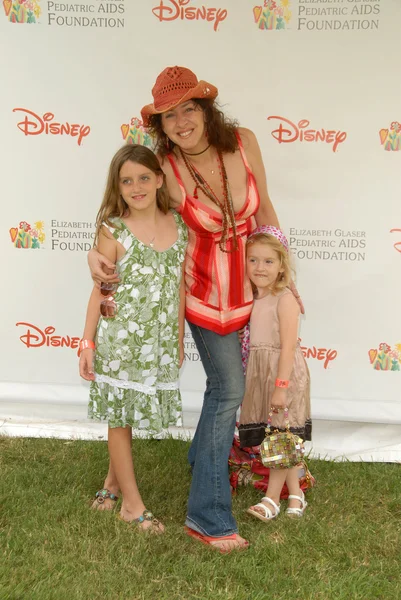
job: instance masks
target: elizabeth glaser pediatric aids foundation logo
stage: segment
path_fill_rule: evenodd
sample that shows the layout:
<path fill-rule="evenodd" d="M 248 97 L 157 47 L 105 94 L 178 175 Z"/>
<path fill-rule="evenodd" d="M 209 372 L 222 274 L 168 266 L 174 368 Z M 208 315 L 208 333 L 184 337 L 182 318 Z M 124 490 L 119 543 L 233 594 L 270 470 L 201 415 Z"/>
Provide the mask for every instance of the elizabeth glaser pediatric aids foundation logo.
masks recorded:
<path fill-rule="evenodd" d="M 327 227 L 309 229 L 298 227 L 291 227 L 289 230 L 290 235 L 289 240 L 290 249 L 295 257 L 300 260 L 305 260 L 341 261 L 354 262 L 365 261 L 366 257 L 366 252 L 368 244 L 366 231 Z"/>
<path fill-rule="evenodd" d="M 38 249 L 42 247 L 46 237 L 44 229 L 44 221 L 38 221 L 34 223 L 33 228 L 27 221 L 21 221 L 18 226 L 9 228 L 9 231 L 11 242 L 16 248 L 29 249 Z"/>
<path fill-rule="evenodd" d="M 48 0 L 43 3 L 44 14 L 42 14 L 41 0 L 2 0 L 5 17 L 12 23 L 38 23 L 41 16 L 41 23 L 49 26 L 66 27 L 95 28 L 125 28 L 125 0 L 114 0 L 110 1 L 96 0 L 91 0 L 81 3 L 63 1 L 63 2 Z"/>
<path fill-rule="evenodd" d="M 260 30 L 283 30 L 287 28 L 292 15 L 290 8 L 290 0 L 265 0 L 263 5 L 255 6 L 253 8 L 254 20 Z"/>
<path fill-rule="evenodd" d="M 393 349 L 389 344 L 382 342 L 377 349 L 370 349 L 368 352 L 370 363 L 374 370 L 387 371 L 400 371 L 401 355 L 401 343 L 395 344 Z"/>
<path fill-rule="evenodd" d="M 41 14 L 40 0 L 4 0 L 2 2 L 5 15 L 8 20 L 13 23 L 27 23 L 29 24 L 36 23 Z"/>
<path fill-rule="evenodd" d="M 44 249 L 44 243 L 46 239 L 46 249 L 50 249 L 51 251 L 74 252 L 80 251 L 87 252 L 92 248 L 95 235 L 95 224 L 91 222 L 56 219 L 49 219 L 47 222 L 49 228 L 45 234 L 44 220 L 36 221 L 32 226 L 26 221 L 22 221 L 15 227 L 9 228 L 9 234 L 11 242 L 15 248 L 24 249 Z"/>
<path fill-rule="evenodd" d="M 137 144 L 145 146 L 151 149 L 152 145 L 152 138 L 146 131 L 141 120 L 137 117 L 133 117 L 129 124 L 125 124 L 121 125 L 121 131 L 123 139 L 125 140 L 127 144 Z"/>

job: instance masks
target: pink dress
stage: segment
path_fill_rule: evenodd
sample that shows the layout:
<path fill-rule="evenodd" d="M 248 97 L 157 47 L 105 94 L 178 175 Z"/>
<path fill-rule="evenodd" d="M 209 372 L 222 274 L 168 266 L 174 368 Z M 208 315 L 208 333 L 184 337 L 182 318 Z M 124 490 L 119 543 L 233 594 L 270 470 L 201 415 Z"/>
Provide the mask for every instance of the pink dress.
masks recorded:
<path fill-rule="evenodd" d="M 250 349 L 246 373 L 246 388 L 241 410 L 239 429 L 241 447 L 250 447 L 260 445 L 265 437 L 265 430 L 269 413 L 272 395 L 275 389 L 281 347 L 280 342 L 278 311 L 278 305 L 283 295 L 293 293 L 287 288 L 275 295 L 269 295 L 259 299 L 255 299 L 250 321 Z M 288 402 L 290 430 L 305 440 L 311 440 L 310 395 L 310 378 L 308 368 L 298 342 L 295 353 L 293 367 L 290 378 L 290 382 L 287 394 Z M 283 411 L 273 415 L 272 427 L 281 430 L 285 428 Z"/>

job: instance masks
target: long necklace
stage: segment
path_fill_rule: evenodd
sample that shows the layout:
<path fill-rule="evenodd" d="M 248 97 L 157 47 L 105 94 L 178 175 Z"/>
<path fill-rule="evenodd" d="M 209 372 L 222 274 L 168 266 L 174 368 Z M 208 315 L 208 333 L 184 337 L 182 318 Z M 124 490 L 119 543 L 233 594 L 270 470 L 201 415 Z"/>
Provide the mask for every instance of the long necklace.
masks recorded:
<path fill-rule="evenodd" d="M 221 202 L 209 184 L 199 172 L 196 168 L 187 158 L 183 151 L 179 149 L 184 163 L 195 184 L 195 188 L 193 194 L 194 198 L 198 198 L 197 190 L 199 189 L 214 203 L 220 208 L 222 215 L 222 221 L 223 229 L 221 238 L 219 244 L 221 251 L 228 253 L 238 250 L 238 245 L 234 209 L 226 171 L 221 151 L 217 150 L 218 163 L 223 192 L 223 202 Z M 233 231 L 233 248 L 230 250 L 227 249 L 227 243 L 230 227 Z"/>

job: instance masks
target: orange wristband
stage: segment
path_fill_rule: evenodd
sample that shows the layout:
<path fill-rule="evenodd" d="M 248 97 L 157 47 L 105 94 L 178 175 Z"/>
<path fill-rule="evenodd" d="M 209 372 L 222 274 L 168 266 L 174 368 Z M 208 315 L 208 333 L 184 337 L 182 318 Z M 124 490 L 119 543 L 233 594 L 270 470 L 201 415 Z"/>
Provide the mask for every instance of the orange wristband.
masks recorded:
<path fill-rule="evenodd" d="M 275 382 L 275 386 L 281 388 L 288 388 L 289 386 L 289 380 L 284 380 L 277 378 Z"/>
<path fill-rule="evenodd" d="M 78 353 L 78 357 L 79 357 L 82 351 L 89 348 L 90 349 L 95 350 L 95 344 L 93 340 L 81 339 L 79 345 Z"/>

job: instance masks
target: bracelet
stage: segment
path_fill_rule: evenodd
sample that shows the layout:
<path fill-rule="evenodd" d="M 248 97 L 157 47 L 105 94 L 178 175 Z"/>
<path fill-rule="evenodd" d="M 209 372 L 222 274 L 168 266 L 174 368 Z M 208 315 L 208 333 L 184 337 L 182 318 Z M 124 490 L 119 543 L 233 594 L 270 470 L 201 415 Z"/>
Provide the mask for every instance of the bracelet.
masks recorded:
<path fill-rule="evenodd" d="M 276 378 L 275 382 L 275 386 L 281 388 L 288 388 L 289 386 L 289 380 L 285 380 L 277 378 Z"/>
<path fill-rule="evenodd" d="M 78 357 L 79 357 L 82 351 L 89 348 L 90 349 L 95 350 L 96 347 L 94 341 L 92 340 L 85 339 L 81 339 L 79 345 L 78 353 Z"/>

